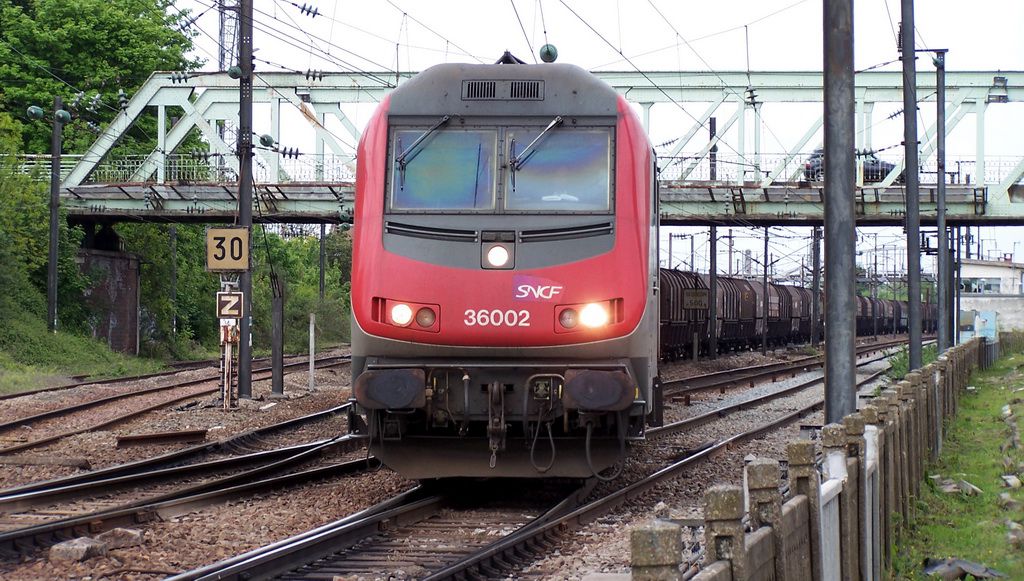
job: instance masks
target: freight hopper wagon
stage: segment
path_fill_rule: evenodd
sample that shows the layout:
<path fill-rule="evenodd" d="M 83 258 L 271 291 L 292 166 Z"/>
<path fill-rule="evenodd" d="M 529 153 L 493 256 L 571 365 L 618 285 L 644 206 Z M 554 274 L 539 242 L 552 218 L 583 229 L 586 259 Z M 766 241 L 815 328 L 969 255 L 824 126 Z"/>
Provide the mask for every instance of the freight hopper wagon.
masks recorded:
<path fill-rule="evenodd" d="M 657 371 L 658 305 L 655 295 L 657 227 L 654 160 L 651 146 L 629 104 L 610 87 L 579 67 L 562 64 L 435 65 L 400 86 L 380 104 L 359 144 L 353 262 L 352 311 L 353 391 L 356 405 L 349 426 L 369 438 L 371 453 L 408 478 L 473 476 L 587 477 L 610 468 L 623 457 L 629 441 L 642 438 L 653 405 Z"/>
<path fill-rule="evenodd" d="M 710 331 L 717 337 L 718 352 L 733 351 L 757 348 L 767 332 L 766 343 L 771 346 L 806 343 L 812 338 L 813 294 L 811 289 L 792 285 L 768 284 L 767 313 L 765 307 L 763 282 L 738 277 L 718 276 L 716 298 L 716 323 Z M 708 353 L 710 346 L 708 300 L 696 303 L 687 299 L 687 293 L 708 297 L 710 284 L 708 275 L 670 269 L 660 269 L 660 352 L 663 359 L 670 360 L 687 357 L 695 349 L 702 354 Z M 857 336 L 880 334 L 906 333 L 908 329 L 907 302 L 858 296 L 855 323 Z M 926 302 L 921 304 L 923 333 L 934 333 L 937 327 L 937 310 L 935 304 Z M 819 302 L 817 327 L 822 334 L 824 326 L 824 305 Z M 823 292 L 818 301 L 825 300 Z"/>

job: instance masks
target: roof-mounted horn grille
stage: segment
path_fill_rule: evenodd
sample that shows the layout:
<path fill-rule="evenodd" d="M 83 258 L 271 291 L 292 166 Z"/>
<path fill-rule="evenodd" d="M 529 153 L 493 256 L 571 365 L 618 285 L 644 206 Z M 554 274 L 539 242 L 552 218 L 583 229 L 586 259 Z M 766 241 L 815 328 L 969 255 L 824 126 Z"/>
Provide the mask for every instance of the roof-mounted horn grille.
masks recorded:
<path fill-rule="evenodd" d="M 511 81 L 509 84 L 510 93 L 509 95 L 510 99 L 523 100 L 537 100 L 542 99 L 541 88 L 541 81 Z"/>
<path fill-rule="evenodd" d="M 492 100 L 496 98 L 496 81 L 463 81 L 463 100 Z"/>
<path fill-rule="evenodd" d="M 462 86 L 462 100 L 544 100 L 544 81 L 536 80 L 464 80 Z"/>

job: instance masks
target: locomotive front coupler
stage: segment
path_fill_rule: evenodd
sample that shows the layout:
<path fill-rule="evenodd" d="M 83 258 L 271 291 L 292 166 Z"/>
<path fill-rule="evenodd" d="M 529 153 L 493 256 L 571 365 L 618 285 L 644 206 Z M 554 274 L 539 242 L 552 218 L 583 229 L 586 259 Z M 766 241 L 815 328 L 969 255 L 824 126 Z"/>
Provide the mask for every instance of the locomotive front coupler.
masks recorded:
<path fill-rule="evenodd" d="M 504 388 L 500 381 L 494 381 L 488 387 L 488 423 L 487 432 L 489 440 L 489 447 L 491 454 L 489 465 L 492 470 L 496 466 L 497 452 L 505 449 L 505 440 L 507 429 L 505 422 L 504 397 Z"/>
<path fill-rule="evenodd" d="M 358 403 L 354 397 L 349 398 L 349 407 L 347 411 L 347 419 L 350 434 L 365 437 L 369 437 L 369 432 L 368 427 L 363 417 L 360 412 Z"/>

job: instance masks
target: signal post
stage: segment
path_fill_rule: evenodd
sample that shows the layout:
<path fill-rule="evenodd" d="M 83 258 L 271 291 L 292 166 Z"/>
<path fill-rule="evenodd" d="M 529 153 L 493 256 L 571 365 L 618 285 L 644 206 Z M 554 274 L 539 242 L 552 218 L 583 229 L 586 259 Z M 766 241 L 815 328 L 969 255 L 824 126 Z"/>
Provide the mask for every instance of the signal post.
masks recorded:
<path fill-rule="evenodd" d="M 227 410 L 237 406 L 235 351 L 234 346 L 240 343 L 240 322 L 250 314 L 245 311 L 246 297 L 240 289 L 239 277 L 250 270 L 249 247 L 249 229 L 244 227 L 208 228 L 206 235 L 206 267 L 208 271 L 219 273 L 221 291 L 216 294 L 216 314 L 220 323 L 221 367 L 220 385 L 223 408 Z"/>

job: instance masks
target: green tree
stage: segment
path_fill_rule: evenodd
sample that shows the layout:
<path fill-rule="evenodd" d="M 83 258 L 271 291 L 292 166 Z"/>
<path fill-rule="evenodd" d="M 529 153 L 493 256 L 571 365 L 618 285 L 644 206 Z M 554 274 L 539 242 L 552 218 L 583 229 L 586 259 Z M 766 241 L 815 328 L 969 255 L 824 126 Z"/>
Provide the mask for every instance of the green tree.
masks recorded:
<path fill-rule="evenodd" d="M 317 313 L 318 344 L 335 344 L 349 341 L 349 286 L 346 275 L 344 281 L 339 274 L 339 265 L 351 263 L 351 244 L 347 243 L 348 253 L 343 250 L 347 246 L 335 238 L 335 255 L 330 253 L 332 236 L 348 238 L 347 234 L 333 233 L 325 240 L 328 258 L 325 268 L 325 291 L 323 301 L 319 296 L 319 241 L 317 237 L 304 236 L 285 239 L 258 226 L 254 231 L 253 246 L 254 275 L 253 280 L 253 340 L 255 349 L 269 350 L 271 335 L 271 279 L 274 274 L 283 282 L 285 297 L 285 348 L 292 353 L 304 351 L 308 341 L 308 313 Z"/>
<path fill-rule="evenodd" d="M 0 74 L 0 110 L 21 117 L 29 105 L 51 108 L 54 96 L 61 96 L 77 120 L 65 128 L 64 146 L 66 151 L 83 151 L 97 138 L 86 122 L 106 125 L 118 113 L 118 90 L 124 90 L 129 97 L 156 70 L 188 70 L 200 64 L 185 57 L 192 46 L 191 36 L 180 32 L 188 12 L 178 10 L 170 0 L 0 0 Z M 50 128 L 42 122 L 22 126 L 22 151 L 34 153 L 49 152 Z M 155 146 L 155 126 L 152 120 L 135 126 L 121 146 L 130 149 L 141 140 Z M 74 107 L 78 90 L 84 93 Z M 94 95 L 99 95 L 99 100 L 93 104 Z"/>
<path fill-rule="evenodd" d="M 208 350 L 214 349 L 216 344 L 217 322 L 214 317 L 214 298 L 218 288 L 217 276 L 205 271 L 205 228 L 201 225 L 176 225 L 176 262 L 172 262 L 170 247 L 170 225 L 138 224 L 122 224 L 116 228 L 126 251 L 138 254 L 141 259 L 140 295 L 143 313 L 141 347 L 146 355 L 181 359 L 190 357 L 198 343 Z M 170 282 L 175 263 L 177 267 L 176 276 L 176 300 L 172 301 Z"/>
<path fill-rule="evenodd" d="M 45 319 L 45 300 L 49 236 L 48 188 L 45 182 L 23 173 L 14 155 L 19 144 L 19 124 L 6 114 L 0 112 L 0 236 L 8 256 L 1 263 L 4 269 L 18 272 L 11 275 L 19 280 L 31 281 L 34 285 L 34 292 L 45 299 L 39 304 L 35 298 L 29 298 L 23 306 L 31 312 L 37 313 Z M 61 324 L 71 330 L 83 330 L 87 326 L 88 310 L 80 299 L 83 291 L 88 287 L 89 280 L 78 268 L 76 257 L 82 234 L 78 229 L 70 228 L 63 214 L 59 222 L 58 308 Z M 8 293 L 7 287 L 0 286 L 3 290 L 0 294 Z M 41 303 L 42 311 L 36 308 Z"/>

